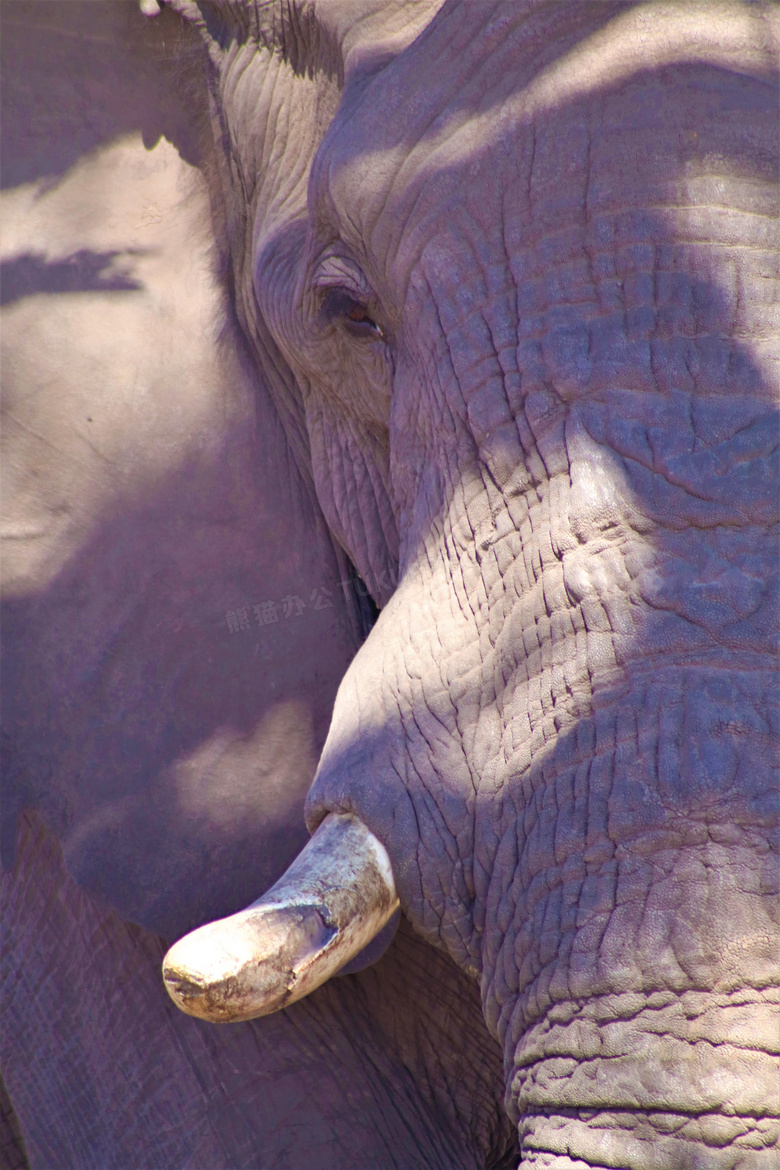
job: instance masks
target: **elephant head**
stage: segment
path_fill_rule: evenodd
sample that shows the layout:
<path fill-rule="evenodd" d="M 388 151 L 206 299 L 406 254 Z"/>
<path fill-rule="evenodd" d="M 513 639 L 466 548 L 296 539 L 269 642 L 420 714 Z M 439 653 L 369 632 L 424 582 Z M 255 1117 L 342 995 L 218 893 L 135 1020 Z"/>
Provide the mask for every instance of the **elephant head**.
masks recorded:
<path fill-rule="evenodd" d="M 2 145 L 3 601 L 2 605 L 3 717 L 0 1005 L 0 1165 L 87 1169 L 234 1170 L 238 1166 L 427 1170 L 508 1166 L 516 1140 L 503 1108 L 500 1050 L 483 1025 L 476 984 L 402 922 L 383 962 L 323 986 L 314 995 L 266 1020 L 220 1030 L 181 1014 L 160 988 L 160 965 L 168 943 L 207 920 L 231 913 L 275 881 L 308 840 L 302 809 L 327 732 L 336 688 L 373 620 L 366 589 L 326 526 L 312 490 L 305 435 L 287 407 L 288 440 L 234 317 L 226 258 L 234 214 L 215 183 L 220 139 L 205 134 L 207 58 L 198 34 L 170 10 L 148 23 L 133 0 L 10 0 L 3 6 Z M 268 348 L 283 389 L 293 374 Z M 394 925 L 360 961 L 376 955 Z"/>
<path fill-rule="evenodd" d="M 347 824 L 370 860 L 343 867 L 359 887 L 369 870 L 380 907 L 369 934 L 399 905 L 414 927 L 479 982 L 485 1022 L 504 1050 L 507 1108 L 519 1132 L 525 1166 L 758 1165 L 776 1136 L 778 1078 L 771 1019 L 776 965 L 771 659 L 776 579 L 773 378 L 777 356 L 772 243 L 776 219 L 775 14 L 760 4 L 464 2 L 174 0 L 174 7 L 200 29 L 209 49 L 211 110 L 237 314 L 335 538 L 372 591 L 380 616 L 343 678 L 306 809 L 315 852 Z M 313 874 L 305 857 L 278 891 L 237 922 L 209 928 L 209 947 L 250 935 L 248 962 L 273 928 L 290 948 L 284 971 L 317 965 L 346 927 L 327 901 L 346 879 Z M 192 936 L 168 960 L 183 1000 L 213 993 Z M 249 992 L 257 1012 L 287 1001 L 289 986 Z M 241 973 L 220 966 L 218 985 L 234 989 Z M 367 939 L 358 929 L 339 961 Z"/>

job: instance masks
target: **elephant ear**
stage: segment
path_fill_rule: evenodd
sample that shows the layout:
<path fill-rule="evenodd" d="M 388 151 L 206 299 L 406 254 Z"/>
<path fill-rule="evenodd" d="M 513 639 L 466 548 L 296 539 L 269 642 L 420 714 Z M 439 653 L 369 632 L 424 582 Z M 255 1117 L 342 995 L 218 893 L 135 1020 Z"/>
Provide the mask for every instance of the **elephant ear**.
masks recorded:
<path fill-rule="evenodd" d="M 207 109 L 197 102 L 206 66 L 200 39 L 170 11 L 147 23 L 135 7 L 81 0 L 41 7 L 11 0 L 4 11 L 3 328 L 5 387 L 4 593 L 2 623 L 5 702 L 2 806 L 4 863 L 12 858 L 18 812 L 34 806 L 60 837 L 68 869 L 82 886 L 137 923 L 170 939 L 255 899 L 285 869 L 307 838 L 301 813 L 340 680 L 368 625 L 351 585 L 352 569 L 333 542 L 232 314 L 221 244 L 229 226 L 213 176 Z"/>

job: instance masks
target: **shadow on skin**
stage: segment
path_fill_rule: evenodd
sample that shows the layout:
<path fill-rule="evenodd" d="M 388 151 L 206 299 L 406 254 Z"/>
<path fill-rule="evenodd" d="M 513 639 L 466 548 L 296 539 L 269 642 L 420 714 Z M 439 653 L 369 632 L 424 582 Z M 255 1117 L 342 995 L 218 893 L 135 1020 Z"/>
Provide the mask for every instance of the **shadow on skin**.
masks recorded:
<path fill-rule="evenodd" d="M 43 179 L 48 188 L 87 154 L 103 144 L 139 129 L 149 149 L 164 135 L 175 143 L 184 161 L 195 164 L 199 156 L 199 127 L 192 115 L 192 95 L 187 92 L 185 72 L 177 64 L 169 46 L 176 45 L 180 52 L 201 55 L 197 37 L 166 9 L 153 20 L 141 20 L 136 3 L 101 4 L 90 0 L 35 0 L 35 35 L 30 35 L 31 21 L 29 0 L 8 0 L 3 9 L 1 136 L 2 188 L 9 188 Z M 139 100 L 127 100 L 130 91 L 139 95 Z"/>
<path fill-rule="evenodd" d="M 262 1020 L 219 1027 L 183 1015 L 161 990 L 160 967 L 166 944 L 84 893 L 64 867 L 58 843 L 35 813 L 23 815 L 15 874 L 1 875 L 7 979 L 4 989 L 4 1043 L 16 1110 L 29 1127 L 35 1164 L 60 1165 L 62 1147 L 102 1166 L 137 1165 L 139 1145 L 147 1165 L 233 1168 L 258 1164 L 280 1170 L 311 1164 L 331 1170 L 369 1166 L 389 1170 L 451 1170 L 452 1166 L 509 1170 L 516 1165 L 511 1130 L 500 1106 L 500 1052 L 484 1029 L 475 987 L 444 954 L 432 950 L 403 922 L 385 957 L 367 971 L 330 982 L 294 1006 Z M 37 1077 L 29 1077 L 29 1034 L 36 1036 Z"/>
<path fill-rule="evenodd" d="M 0 263 L 0 305 L 5 305 L 36 294 L 51 294 L 89 292 L 122 292 L 142 289 L 142 284 L 121 272 L 121 265 L 116 263 L 118 257 L 137 255 L 137 250 L 97 253 L 83 249 L 60 261 L 48 262 L 42 255 L 28 254 Z"/>
<path fill-rule="evenodd" d="M 569 303 L 565 268 L 557 266 L 553 243 L 586 176 L 584 148 L 592 95 L 549 106 L 533 142 L 538 153 L 555 151 L 575 177 L 533 192 L 519 181 L 513 229 L 529 240 L 518 247 L 516 281 L 523 393 L 548 409 L 541 422 L 546 465 L 569 465 L 568 445 L 575 433 L 599 461 L 610 490 L 644 521 L 637 538 L 644 575 L 637 580 L 632 632 L 619 639 L 621 654 L 595 683 L 594 705 L 607 711 L 627 702 L 635 675 L 664 665 L 677 637 L 681 652 L 697 656 L 704 648 L 731 660 L 735 637 L 764 668 L 776 577 L 766 563 L 767 534 L 773 513 L 776 425 L 769 356 L 760 333 L 751 345 L 732 326 L 740 294 L 731 281 L 728 238 L 692 271 L 679 261 L 669 272 L 654 272 L 653 250 L 697 248 L 701 237 L 690 207 L 675 208 L 662 187 L 665 182 L 707 180 L 709 157 L 717 157 L 720 175 L 777 187 L 777 157 L 762 153 L 740 130 L 745 109 L 774 116 L 773 88 L 763 79 L 704 64 L 689 68 L 688 84 L 696 104 L 675 129 L 666 158 L 673 161 L 682 142 L 682 174 L 657 174 L 635 205 L 624 206 L 625 227 L 609 204 L 610 191 L 591 192 L 577 229 L 579 252 L 608 266 L 595 272 L 594 304 Z M 767 795 L 751 795 L 746 771 L 732 790 L 726 777 L 747 733 L 754 736 L 758 756 L 765 762 L 767 719 L 760 690 L 735 682 L 730 696 L 742 715 L 733 722 L 715 660 L 712 698 L 688 696 L 697 745 L 678 743 L 681 770 L 686 752 L 701 751 L 701 761 L 690 771 L 692 791 L 675 796 L 700 812 L 707 788 L 726 821 L 742 807 L 750 820 Z M 421 828 L 398 783 L 408 759 L 393 726 L 329 759 L 327 770 L 350 807 L 388 844 L 398 835 L 394 858 L 414 858 Z M 572 715 L 565 683 L 555 712 L 535 717 L 534 736 L 523 750 L 532 756 L 507 774 L 507 792 L 517 792 L 503 814 L 494 794 L 485 798 L 480 815 L 511 836 L 524 819 L 523 775 L 528 768 L 534 787 L 551 756 L 568 759 L 582 733 L 590 743 L 591 710 Z M 592 132 L 602 151 L 633 103 L 623 133 L 630 136 L 655 115 L 648 93 L 663 97 L 675 66 L 639 72 L 597 91 L 605 123 Z M 435 190 L 424 189 L 414 204 L 417 232 L 429 201 L 432 214 L 451 211 L 455 243 L 462 251 L 468 238 L 457 217 L 472 174 L 489 167 L 494 144 L 473 146 L 467 132 L 455 166 L 439 165 Z M 440 506 L 404 537 L 404 564 L 415 565 L 466 499 L 474 497 L 485 469 L 475 461 L 468 479 L 425 495 Z M 379 155 L 354 117 L 348 123 L 351 148 L 349 178 L 358 181 L 363 156 L 369 175 Z M 495 231 L 507 230 L 500 182 L 487 189 L 478 211 Z M 518 424 L 507 422 L 505 465 L 524 456 L 519 434 L 530 432 L 520 409 Z M 413 864 L 403 899 L 423 921 L 427 913 Z M 450 367 L 451 357 L 443 343 L 431 356 L 431 386 Z M 414 431 L 415 409 L 391 422 L 391 443 Z M 425 800 L 430 836 L 449 836 L 433 802 Z M 385 148 L 406 158 L 422 143 L 412 135 Z M 707 110 L 736 111 L 727 135 Z M 421 294 L 411 313 L 424 334 L 428 308 Z M 701 545 L 699 565 L 688 560 L 694 544 L 710 528 L 713 546 Z M 644 808 L 639 790 L 625 796 L 626 816 Z M 427 749 L 435 773 L 438 732 L 433 719 Z M 396 809 L 382 808 L 377 794 L 401 793 Z M 746 525 L 745 545 L 732 538 L 734 516 Z M 655 279 L 662 290 L 655 306 L 647 299 L 647 282 Z M 380 784 L 377 770 L 382 759 L 395 761 Z M 266 245 L 269 253 L 286 251 L 277 236 Z M 720 805 L 719 784 L 735 805 Z M 497 701 L 508 683 L 499 670 Z M 384 91 L 371 100 L 369 106 L 383 108 Z M 491 452 L 501 464 L 500 433 Z M 459 91 L 452 108 L 461 109 L 466 90 Z M 391 63 L 378 82 L 390 86 Z M 466 271 L 450 279 L 469 287 Z M 705 729 L 708 702 L 712 717 L 711 733 Z M 496 400 L 506 393 L 496 378 Z"/>
<path fill-rule="evenodd" d="M 90 761 L 84 798 L 106 809 L 110 834 L 74 863 L 109 896 L 116 897 L 113 880 L 96 876 L 107 860 L 116 860 L 120 883 L 141 888 L 139 921 L 161 921 L 155 898 L 162 871 L 160 824 L 180 814 L 185 838 L 198 830 L 180 808 L 180 791 L 168 779 L 170 766 L 180 753 L 189 757 L 227 723 L 246 741 L 259 722 L 259 705 L 249 689 L 248 645 L 235 643 L 219 674 L 208 658 L 219 656 L 221 607 L 207 585 L 199 591 L 196 609 L 180 619 L 182 593 L 190 597 L 190 582 L 208 582 L 214 564 L 236 556 L 236 545 L 214 541 L 214 531 L 233 526 L 232 488 L 194 463 L 185 466 L 142 504 L 104 518 L 73 560 L 40 596 L 10 603 L 11 630 L 15 618 L 44 648 L 22 668 L 11 659 L 11 681 L 19 682 L 19 670 L 28 670 L 18 715 L 24 746 L 36 766 L 29 771 L 52 788 L 47 818 L 65 832 L 78 822 L 84 771 L 78 752 L 86 742 Z M 587 764 L 594 755 L 590 729 L 596 706 L 609 712 L 626 701 L 633 680 L 611 677 L 602 688 L 593 709 L 577 713 L 540 748 L 526 773 L 519 768 L 506 779 L 516 787 L 516 802 L 506 800 L 500 821 L 495 794 L 478 802 L 478 816 L 496 832 L 509 857 L 521 856 L 528 842 L 546 835 L 526 814 L 532 793 L 548 787 L 550 807 L 532 808 L 534 816 L 566 819 L 568 796 L 563 783 L 558 791 L 553 772 Z M 666 355 L 653 329 L 637 318 L 631 344 L 625 346 L 625 306 L 612 318 L 604 317 L 593 327 L 580 316 L 546 332 L 547 360 L 561 378 L 587 386 L 595 368 L 608 360 L 612 384 L 626 377 L 632 394 L 645 388 L 630 381 L 638 372 L 661 369 Z M 687 725 L 691 739 L 683 750 L 700 753 L 705 764 L 730 759 L 722 743 L 762 729 L 750 718 L 732 719 L 736 682 L 729 693 L 675 728 L 673 746 L 679 750 Z M 588 781 L 588 794 L 598 806 L 585 815 L 585 824 L 598 824 L 603 800 L 612 798 L 618 815 L 627 808 L 633 817 L 625 832 L 636 834 L 638 806 L 653 829 L 652 814 L 682 798 L 675 786 L 682 767 L 669 754 L 660 803 L 648 806 L 640 779 L 624 792 L 601 791 L 598 777 Z M 755 390 L 765 389 L 761 371 L 745 347 L 713 335 L 713 346 L 703 359 L 695 344 L 673 357 L 672 369 L 691 373 L 689 360 L 710 362 L 704 377 L 721 368 L 740 385 Z M 682 796 L 721 814 L 724 799 L 733 801 L 729 813 L 734 820 L 755 816 L 727 767 L 716 776 L 693 763 L 694 790 Z M 360 742 L 360 774 L 349 759 L 331 761 L 332 770 L 366 775 L 366 806 L 394 791 L 390 776 L 387 790 L 379 793 L 381 774 L 376 762 L 405 756 L 391 736 Z M 665 503 L 654 490 L 665 481 L 627 449 L 613 462 L 644 514 L 664 516 Z M 389 832 L 382 828 L 388 809 L 376 806 L 372 824 L 385 841 L 396 839 L 396 852 L 415 858 L 421 830 L 415 816 L 404 822 L 405 810 Z M 604 420 L 578 403 L 578 422 L 596 445 L 618 450 L 631 431 L 619 434 L 621 410 L 611 411 L 616 432 L 599 430 Z M 125 612 L 98 616 L 89 608 L 90 590 L 103 580 L 124 582 Z M 719 320 L 728 308 L 716 279 L 693 288 L 693 299 Z M 151 844 L 144 871 L 128 876 L 122 846 L 141 838 Z M 128 764 L 140 761 L 141 791 L 126 810 L 117 799 L 126 784 Z M 544 922 L 534 923 L 534 907 L 524 907 L 523 921 L 540 951 L 538 971 L 545 967 Z M 626 645 L 637 660 L 655 651 L 653 630 L 647 625 Z M 681 597 L 677 580 L 661 573 L 653 584 L 655 602 Z M 175 520 L 195 512 L 187 542 L 176 543 Z M 572 854 L 583 853 L 579 810 L 571 804 L 576 823 L 570 838 Z M 234 866 L 243 844 L 228 832 L 223 855 Z M 252 557 L 244 552 L 247 594 L 257 596 Z M 671 224 L 660 214 L 649 213 L 660 239 L 668 238 Z M 250 550 L 258 533 L 250 526 L 235 536 Z M 752 490 L 749 480 L 718 487 L 739 494 Z M 214 507 L 214 516 L 199 516 L 192 497 Z M 217 888 L 208 916 L 226 912 L 217 906 L 224 893 Z M 686 449 L 680 448 L 676 469 L 685 471 Z M 719 702 L 725 715 L 707 725 L 708 711 L 718 713 Z M 430 735 L 429 757 L 435 769 L 435 735 Z M 203 827 L 212 842 L 216 817 Z M 296 694 L 293 686 L 279 695 L 284 703 Z M 538 872 L 549 871 L 549 858 L 541 857 Z M 479 895 L 499 899 L 503 892 L 494 890 Z M 252 654 L 261 649 L 260 639 L 252 639 Z M 457 189 L 462 176 L 453 173 L 453 189 Z M 692 467 L 697 483 L 702 480 L 694 460 Z M 176 878 L 193 871 L 183 865 Z M 203 890 L 198 889 L 198 906 L 203 907 Z M 397 842 L 406 827 L 409 840 Z M 178 907 L 181 921 L 188 911 Z"/>
<path fill-rule="evenodd" d="M 4 497 L 5 581 L 2 628 L 5 702 L 2 784 L 4 860 L 12 859 L 19 810 L 36 807 L 63 841 L 66 863 L 84 886 L 132 919 L 172 939 L 206 919 L 236 910 L 273 882 L 306 841 L 302 805 L 327 727 L 333 695 L 361 636 L 354 605 L 338 585 L 354 573 L 333 544 L 290 458 L 282 428 L 263 396 L 210 264 L 207 192 L 187 161 L 197 161 L 199 101 L 187 108 L 188 53 L 196 54 L 195 77 L 204 66 L 196 35 L 169 12 L 149 23 L 132 3 L 13 3 L 4 10 L 4 182 L 44 180 L 33 193 L 19 188 L 22 248 L 3 265 L 4 339 L 7 351 L 4 433 L 11 484 Z M 260 626 L 251 606 L 275 602 L 278 621 Z M 247 606 L 246 627 L 230 634 L 225 614 Z M 323 585 L 331 589 L 332 605 L 315 611 L 310 596 Z M 306 608 L 286 619 L 280 600 L 295 594 Z M 67 258 L 45 262 L 52 248 Z"/>
<path fill-rule="evenodd" d="M 134 504 L 117 504 L 45 589 L 7 600 L 2 607 L 5 708 L 3 791 L 5 850 L 13 847 L 15 809 L 37 806 L 63 841 L 68 865 L 79 881 L 132 919 L 169 938 L 254 900 L 284 869 L 307 839 L 300 811 L 328 725 L 332 697 L 357 642 L 338 582 L 340 573 L 324 530 L 307 533 L 301 521 L 303 498 L 292 471 L 279 459 L 273 480 L 273 421 L 265 419 L 264 447 L 242 433 L 224 436 L 223 457 L 198 463 L 191 458 Z M 275 598 L 279 621 L 258 629 L 251 605 Z M 250 628 L 230 634 L 225 612 L 248 605 Z M 312 590 L 330 582 L 334 607 L 317 611 L 309 603 Z M 306 610 L 285 620 L 280 599 L 295 594 L 305 598 Z M 265 487 L 253 484 L 257 459 L 270 477 Z M 275 443 L 283 451 L 284 435 L 276 428 Z"/>
<path fill-rule="evenodd" d="M 555 1003 L 577 1018 L 612 995 L 668 994 L 669 1015 L 687 1038 L 683 996 L 704 991 L 718 1010 L 754 993 L 751 1011 L 772 979 L 769 840 L 774 828 L 770 639 L 776 627 L 777 567 L 771 528 L 776 516 L 777 427 L 763 230 L 777 182 L 777 157 L 761 145 L 773 140 L 777 90 L 746 71 L 675 62 L 549 105 L 514 151 L 470 146 L 471 122 L 445 140 L 434 186 L 411 187 L 408 206 L 384 203 L 371 228 L 384 242 L 401 222 L 421 257 L 406 312 L 418 334 L 441 344 L 397 391 L 389 435 L 397 461 L 441 469 L 436 487 L 412 497 L 420 523 L 404 532 L 401 583 L 341 692 L 333 742 L 313 791 L 312 824 L 325 809 L 355 811 L 391 852 L 402 906 L 461 963 L 483 961 L 487 1021 L 507 1052 L 514 1112 L 533 1126 L 567 1105 L 632 1111 L 637 1099 L 621 1084 L 589 1097 L 575 1030 L 557 1051 L 545 1035 Z M 706 1079 L 658 1052 L 646 1018 L 633 1034 L 625 1029 L 626 1084 L 641 1084 L 644 1066 L 658 1077 L 641 1100 L 680 1114 L 732 1108 L 726 1072 L 739 1058 L 715 1044 Z M 364 151 L 369 195 L 379 162 L 354 110 L 342 144 L 336 127 L 331 144 L 349 159 L 339 181 L 359 185 Z M 464 436 L 488 418 L 480 454 L 463 440 L 455 483 L 443 479 L 456 460 L 444 421 L 420 403 L 444 397 Z M 768 1058 L 740 1082 L 737 1110 L 749 1118 L 773 1109 Z M 456 617 L 437 635 L 443 597 L 471 616 L 474 682 L 464 681 Z M 361 686 L 381 668 L 387 699 L 350 720 Z M 384 109 L 393 65 L 359 96 L 367 109 Z M 404 612 L 402 593 L 417 569 L 437 604 L 417 593 Z M 405 160 L 426 144 L 411 136 L 386 148 Z M 549 1054 L 572 1060 L 570 1097 L 562 1069 Z M 434 263 L 452 295 L 437 298 Z M 463 197 L 482 173 L 481 201 Z M 463 700 L 450 719 L 448 684 Z M 748 1025 L 734 1046 L 752 1044 Z M 753 216 L 742 238 L 740 216 Z"/>
<path fill-rule="evenodd" d="M 157 398 L 172 398 L 160 461 L 149 458 L 139 435 L 155 446 L 153 427 L 131 433 L 135 421 L 116 407 L 138 387 L 120 360 L 107 378 L 92 341 L 112 343 L 116 308 L 160 291 L 146 283 L 133 298 L 68 297 L 68 314 L 48 298 L 40 314 L 85 328 L 85 333 L 61 331 L 92 367 L 64 397 L 40 378 L 26 382 L 31 397 L 50 394 L 43 448 L 26 461 L 36 471 L 63 462 L 37 495 L 72 532 L 72 544 L 53 532 L 59 556 L 35 558 L 1 612 L 6 697 L 2 807 L 7 874 L 5 1048 L 9 1086 L 38 1163 L 49 1166 L 66 1155 L 118 1166 L 142 1158 L 168 1165 L 298 1164 L 314 1150 L 321 1165 L 452 1166 L 470 1155 L 481 1165 L 486 1130 L 495 1166 L 514 1164 L 513 1137 L 500 1107 L 500 1054 L 484 1029 L 472 983 L 402 924 L 396 941 L 376 969 L 337 980 L 274 1019 L 220 1030 L 186 1018 L 167 999 L 159 976 L 164 944 L 133 921 L 169 938 L 251 901 L 284 869 L 306 839 L 300 808 L 329 719 L 332 695 L 362 632 L 337 583 L 354 572 L 321 527 L 318 512 L 288 455 L 284 436 L 249 367 L 228 370 L 227 383 L 246 399 L 238 407 L 227 393 L 203 423 L 198 387 L 160 377 L 130 403 L 139 415 L 156 418 Z M 169 110 L 159 111 L 154 53 L 132 81 L 113 67 L 114 47 L 129 48 L 115 22 L 138 18 L 136 5 L 61 4 L 37 3 L 25 31 L 11 27 L 22 5 L 4 11 L 4 50 L 28 58 L 3 75 L 30 83 L 15 108 L 31 110 L 30 125 L 9 113 L 4 180 L 11 186 L 54 175 L 49 187 L 66 185 L 70 166 L 140 125 L 147 147 L 165 133 L 188 156 Z M 23 333 L 39 292 L 113 292 L 110 261 L 130 251 L 81 251 L 75 275 L 66 262 L 44 265 L 32 247 L 10 264 L 13 311 Z M 308 606 L 300 618 L 264 626 L 228 633 L 226 609 L 300 593 Z M 20 522 L 13 538 L 46 545 L 52 532 Z M 332 586 L 335 608 L 311 609 L 309 588 Z M 84 86 L 44 84 L 45 70 L 83 74 Z M 139 78 L 151 82 L 142 102 L 127 100 Z M 222 344 L 245 362 L 239 338 L 223 335 Z M 102 413 L 115 433 L 89 431 Z M 175 31 L 165 12 L 148 29 Z M 41 1076 L 28 1076 L 32 1046 Z M 135 335 L 121 316 L 117 333 Z"/>

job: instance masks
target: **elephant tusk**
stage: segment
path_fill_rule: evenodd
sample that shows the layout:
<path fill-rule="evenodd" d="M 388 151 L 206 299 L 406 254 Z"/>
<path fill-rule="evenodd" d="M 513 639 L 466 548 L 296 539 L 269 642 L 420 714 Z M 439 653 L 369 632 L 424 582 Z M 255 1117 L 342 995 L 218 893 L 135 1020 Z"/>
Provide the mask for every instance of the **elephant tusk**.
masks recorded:
<path fill-rule="evenodd" d="M 350 814 L 329 814 L 280 880 L 251 906 L 231 916 L 202 926 L 173 944 L 163 962 L 163 977 L 167 990 L 178 1007 L 186 1013 L 211 1022 L 238 1022 L 271 1013 L 304 997 L 327 980 L 372 941 L 396 911 L 398 902 L 390 860 L 383 846 L 358 818 Z"/>

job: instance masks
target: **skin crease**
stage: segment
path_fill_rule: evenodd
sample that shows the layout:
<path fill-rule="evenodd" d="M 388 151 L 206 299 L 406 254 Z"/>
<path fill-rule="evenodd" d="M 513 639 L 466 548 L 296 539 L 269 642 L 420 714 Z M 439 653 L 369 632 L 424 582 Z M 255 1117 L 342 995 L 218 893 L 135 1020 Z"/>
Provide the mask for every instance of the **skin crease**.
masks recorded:
<path fill-rule="evenodd" d="M 310 829 L 329 811 L 354 811 L 388 848 L 404 912 L 416 929 L 480 978 L 485 1021 L 504 1049 L 508 1111 L 520 1134 L 523 1166 L 770 1166 L 777 1142 L 776 875 L 770 648 L 776 625 L 774 446 L 776 147 L 776 18 L 769 6 L 738 4 L 444 4 L 417 38 L 398 39 L 396 8 L 365 10 L 325 4 L 218 9 L 224 31 L 211 43 L 217 116 L 228 146 L 225 187 L 244 223 L 232 252 L 238 310 L 261 364 L 268 334 L 298 380 L 315 487 L 329 525 L 373 590 L 382 615 L 344 678 L 307 808 Z M 344 272 L 341 292 L 365 311 L 364 336 L 326 307 L 335 265 Z M 322 121 L 344 87 L 327 131 Z"/>

